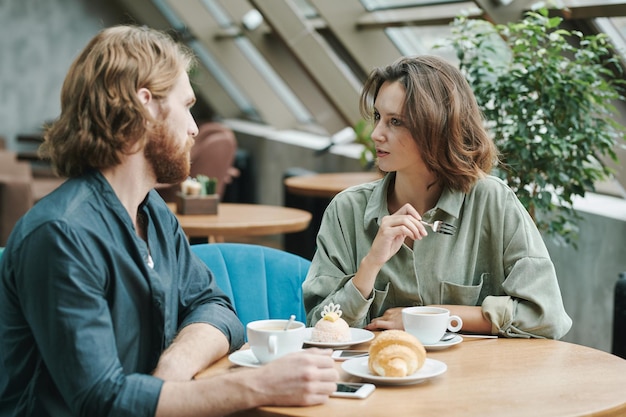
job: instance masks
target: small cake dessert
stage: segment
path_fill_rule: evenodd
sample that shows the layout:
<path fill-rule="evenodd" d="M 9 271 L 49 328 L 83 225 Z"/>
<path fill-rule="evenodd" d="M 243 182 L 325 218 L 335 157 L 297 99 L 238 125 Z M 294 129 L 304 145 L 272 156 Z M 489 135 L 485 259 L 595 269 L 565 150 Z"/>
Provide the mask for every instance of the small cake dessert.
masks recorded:
<path fill-rule="evenodd" d="M 322 319 L 316 323 L 312 331 L 311 340 L 315 342 L 331 343 L 342 342 L 347 342 L 351 341 L 351 334 L 349 326 L 345 320 L 341 318 L 342 312 L 339 304 L 330 303 L 329 305 L 324 306 L 322 313 L 321 312 Z"/>

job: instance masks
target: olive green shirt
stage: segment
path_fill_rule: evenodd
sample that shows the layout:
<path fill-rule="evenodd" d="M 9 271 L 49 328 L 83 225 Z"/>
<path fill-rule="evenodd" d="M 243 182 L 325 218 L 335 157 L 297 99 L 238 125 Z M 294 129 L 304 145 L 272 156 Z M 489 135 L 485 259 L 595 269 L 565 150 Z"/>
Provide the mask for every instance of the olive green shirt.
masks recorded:
<path fill-rule="evenodd" d="M 422 215 L 425 221 L 443 220 L 458 227 L 454 236 L 430 232 L 423 240 L 415 240 L 412 248 L 405 245 L 383 266 L 377 277 L 372 295 L 365 299 L 351 281 L 362 259 L 368 252 L 378 231 L 382 217 L 389 214 L 386 197 L 388 187 L 396 174 L 392 173 L 377 181 L 352 187 L 338 194 L 326 208 L 317 238 L 317 250 L 303 288 L 308 325 L 313 325 L 319 320 L 322 307 L 331 302 L 341 305 L 344 319 L 353 327 L 362 327 L 391 307 L 438 304 L 481 306 L 484 315 L 492 324 L 492 333 L 507 337 L 531 337 L 562 338 L 570 328 L 572 321 L 565 311 L 554 267 L 541 236 L 533 221 L 512 190 L 501 180 L 491 175 L 479 180 L 467 194 L 445 189 L 435 207 Z"/>

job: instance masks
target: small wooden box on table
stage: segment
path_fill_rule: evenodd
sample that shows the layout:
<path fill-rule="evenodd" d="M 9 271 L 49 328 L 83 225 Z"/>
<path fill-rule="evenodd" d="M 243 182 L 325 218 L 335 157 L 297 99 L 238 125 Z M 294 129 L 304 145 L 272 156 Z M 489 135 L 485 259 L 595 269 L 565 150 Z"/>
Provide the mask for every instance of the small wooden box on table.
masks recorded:
<path fill-rule="evenodd" d="M 192 196 L 179 193 L 176 196 L 176 209 L 178 214 L 218 214 L 219 199 L 219 195 L 217 194 Z"/>

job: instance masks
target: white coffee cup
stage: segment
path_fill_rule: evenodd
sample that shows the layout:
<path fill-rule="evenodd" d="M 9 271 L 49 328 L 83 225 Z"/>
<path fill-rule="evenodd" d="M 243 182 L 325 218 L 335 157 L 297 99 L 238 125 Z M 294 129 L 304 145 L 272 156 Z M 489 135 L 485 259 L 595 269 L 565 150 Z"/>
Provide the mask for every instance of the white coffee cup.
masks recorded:
<path fill-rule="evenodd" d="M 259 362 L 266 363 L 283 356 L 289 353 L 301 350 L 303 346 L 305 337 L 305 324 L 297 321 L 292 322 L 287 330 L 284 330 L 289 320 L 284 319 L 269 319 L 249 322 L 247 325 L 247 333 L 248 343 L 253 353 Z"/>
<path fill-rule="evenodd" d="M 404 327 L 406 331 L 419 339 L 422 344 L 429 345 L 436 344 L 442 338 L 446 331 L 458 332 L 462 327 L 463 323 L 461 318 L 455 315 L 451 315 L 448 309 L 438 307 L 422 306 L 408 307 L 402 310 L 402 318 Z"/>

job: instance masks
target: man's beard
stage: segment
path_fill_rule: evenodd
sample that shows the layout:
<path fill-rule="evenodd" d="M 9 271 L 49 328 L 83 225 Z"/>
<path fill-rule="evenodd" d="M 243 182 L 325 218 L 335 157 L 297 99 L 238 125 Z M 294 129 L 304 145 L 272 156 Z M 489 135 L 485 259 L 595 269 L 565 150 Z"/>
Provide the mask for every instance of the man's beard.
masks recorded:
<path fill-rule="evenodd" d="M 146 158 L 152 167 L 158 183 L 163 184 L 176 184 L 181 182 L 189 176 L 190 172 L 190 149 L 193 144 L 193 140 L 190 136 L 185 144 L 181 149 L 176 136 L 169 128 L 165 121 L 157 121 L 153 129 L 151 129 L 147 143 L 144 150 Z"/>

